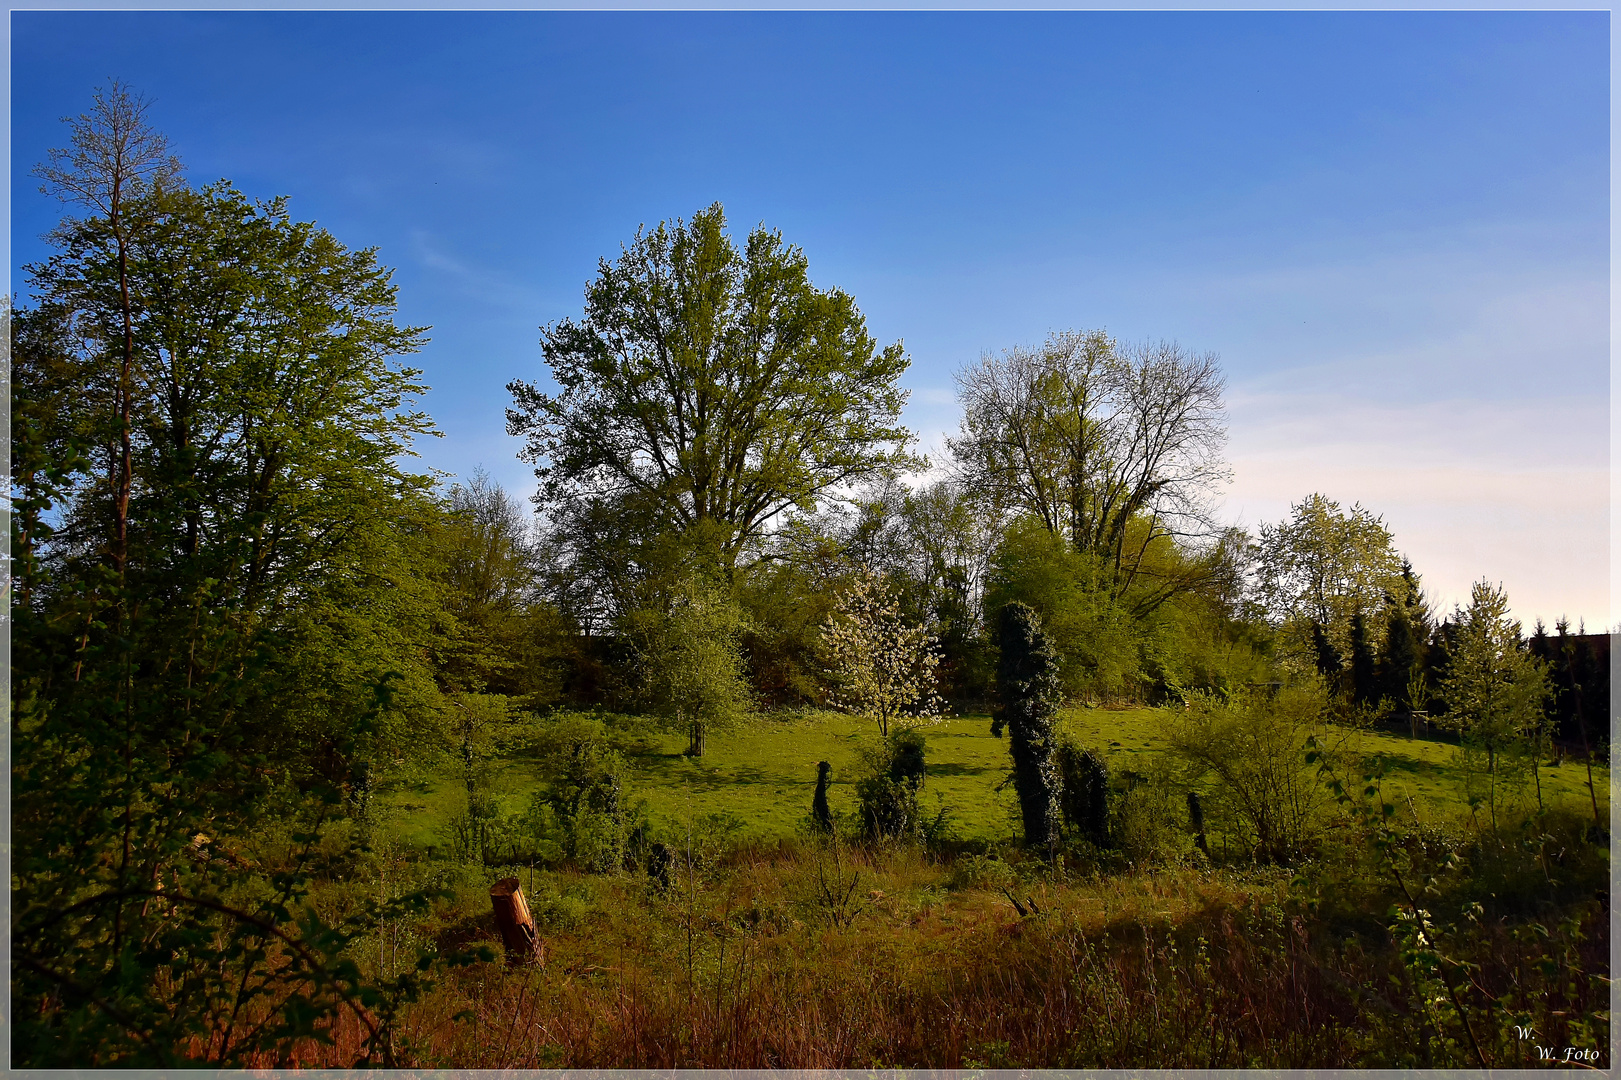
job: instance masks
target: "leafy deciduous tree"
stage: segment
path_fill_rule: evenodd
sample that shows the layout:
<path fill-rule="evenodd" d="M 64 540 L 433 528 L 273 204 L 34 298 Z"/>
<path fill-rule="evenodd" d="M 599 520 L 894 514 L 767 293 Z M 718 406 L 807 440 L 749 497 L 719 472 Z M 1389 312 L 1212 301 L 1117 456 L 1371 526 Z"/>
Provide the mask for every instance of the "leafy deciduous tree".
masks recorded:
<path fill-rule="evenodd" d="M 1403 560 L 1393 547 L 1391 534 L 1379 517 L 1357 504 L 1343 511 L 1338 503 L 1318 493 L 1293 506 L 1289 521 L 1263 525 L 1256 549 L 1256 592 L 1269 619 L 1281 630 L 1285 646 L 1301 664 L 1314 662 L 1321 671 L 1333 656 L 1333 671 L 1322 672 L 1332 679 L 1341 659 L 1351 654 L 1351 623 L 1355 611 L 1379 611 L 1387 595 L 1404 595 Z"/>
<path fill-rule="evenodd" d="M 641 659 L 653 703 L 689 736 L 688 755 L 702 756 L 709 731 L 733 724 L 751 711 L 749 688 L 744 676 L 739 637 L 746 626 L 741 611 L 720 586 L 693 574 L 679 585 L 665 613 L 650 613 L 643 621 L 653 624 L 641 634 L 645 643 Z"/>
<path fill-rule="evenodd" d="M 1113 588 L 1123 593 L 1146 571 L 1139 554 L 1158 537 L 1203 534 L 1209 523 L 1207 496 L 1228 474 L 1219 454 L 1225 438 L 1222 377 L 1213 354 L 1194 355 L 1169 342 L 1122 348 L 1101 331 L 1054 333 L 1040 350 L 1012 349 L 957 374 L 958 392 L 963 408 L 962 435 L 948 442 L 964 479 L 1010 510 L 1036 515 L 1053 534 L 1064 537 L 1074 551 L 1098 557 L 1110 569 Z M 1132 536 L 1132 523 L 1142 520 L 1148 525 Z"/>
<path fill-rule="evenodd" d="M 900 344 L 878 349 L 850 295 L 812 286 L 804 253 L 762 227 L 751 232 L 740 251 L 726 233 L 723 209 L 717 203 L 690 219 L 641 231 L 615 262 L 604 260 L 586 292 L 585 316 L 545 327 L 541 348 L 561 391 L 552 395 L 521 379 L 508 385 L 516 403 L 508 414 L 508 431 L 525 439 L 524 457 L 537 465 L 540 505 L 556 519 L 633 527 L 641 535 L 683 534 L 727 571 L 773 519 L 790 507 L 810 508 L 828 491 L 906 468 L 915 462 L 904 449 L 913 436 L 898 422 L 905 395 L 897 383 L 908 364 Z"/>
<path fill-rule="evenodd" d="M 30 455 L 22 462 L 29 507 L 12 522 L 27 531 L 14 623 L 13 943 L 21 1014 L 13 1045 L 31 1063 L 166 1064 L 194 1052 L 217 1064 L 245 1061 L 332 1024 L 335 1009 L 351 1009 L 372 1032 L 371 1051 L 388 1056 L 378 1011 L 393 1007 L 337 959 L 350 931 L 286 925 L 308 874 L 313 841 L 284 865 L 255 868 L 227 854 L 277 804 L 301 834 L 318 835 L 367 761 L 405 750 L 436 716 L 421 630 L 434 594 L 421 573 L 428 482 L 398 464 L 428 421 L 403 403 L 424 388 L 396 358 L 421 342 L 421 331 L 394 323 L 394 290 L 373 251 L 348 249 L 315 227 L 290 221 L 281 202 L 253 204 L 223 184 L 195 191 L 180 187 L 160 139 L 142 126 L 139 104 L 116 86 L 73 126 L 73 150 L 55 156 L 40 175 L 91 211 L 53 232 L 54 254 L 29 272 L 40 307 L 19 320 L 26 361 L 14 372 Z M 181 955 L 191 959 L 160 991 L 156 973 Z M 229 1017 L 268 1008 L 266 1023 L 234 1028 Z"/>

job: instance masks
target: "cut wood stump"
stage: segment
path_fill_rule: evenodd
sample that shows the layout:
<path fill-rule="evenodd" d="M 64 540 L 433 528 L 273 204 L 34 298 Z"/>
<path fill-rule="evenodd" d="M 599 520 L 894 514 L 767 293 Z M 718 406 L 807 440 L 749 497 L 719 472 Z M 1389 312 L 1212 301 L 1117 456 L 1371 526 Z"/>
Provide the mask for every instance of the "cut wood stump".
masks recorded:
<path fill-rule="evenodd" d="M 508 965 L 532 964 L 541 965 L 544 958 L 543 949 L 517 877 L 501 879 L 491 887 L 490 894 L 494 915 L 504 943 Z"/>

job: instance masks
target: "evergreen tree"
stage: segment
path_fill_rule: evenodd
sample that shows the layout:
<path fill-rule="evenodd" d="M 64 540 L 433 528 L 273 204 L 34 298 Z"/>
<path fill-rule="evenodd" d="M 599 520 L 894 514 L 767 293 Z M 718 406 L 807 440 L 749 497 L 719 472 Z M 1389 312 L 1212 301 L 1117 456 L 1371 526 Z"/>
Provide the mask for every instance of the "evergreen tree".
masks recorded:
<path fill-rule="evenodd" d="M 1392 604 L 1387 606 L 1387 622 L 1384 648 L 1378 666 L 1380 693 L 1389 700 L 1399 715 L 1406 715 L 1414 724 L 1413 711 L 1422 707 L 1423 702 L 1413 700 L 1414 675 L 1419 673 L 1418 644 L 1406 605 Z"/>
<path fill-rule="evenodd" d="M 1374 649 L 1369 636 L 1366 618 L 1360 608 L 1352 615 L 1350 639 L 1351 651 L 1349 671 L 1351 701 L 1358 706 L 1368 706 L 1376 704 L 1379 696 L 1376 678 L 1376 667 Z"/>
<path fill-rule="evenodd" d="M 1331 686 L 1337 686 L 1341 680 L 1343 661 L 1340 653 L 1321 623 L 1314 623 L 1312 627 L 1312 642 L 1317 670 Z"/>

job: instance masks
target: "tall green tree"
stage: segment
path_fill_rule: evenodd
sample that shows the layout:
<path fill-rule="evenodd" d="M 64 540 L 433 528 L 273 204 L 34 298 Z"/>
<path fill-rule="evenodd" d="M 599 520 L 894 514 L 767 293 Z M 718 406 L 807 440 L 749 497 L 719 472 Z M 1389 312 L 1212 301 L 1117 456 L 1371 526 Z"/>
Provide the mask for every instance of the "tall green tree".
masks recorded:
<path fill-rule="evenodd" d="M 54 238 L 82 242 L 88 226 L 102 249 L 109 287 L 116 291 L 116 302 L 100 313 L 106 349 L 117 363 L 100 382 L 111 395 L 111 416 L 101 417 L 100 431 L 106 479 L 111 496 L 111 535 L 102 553 L 116 574 L 122 574 L 128 547 L 129 502 L 134 482 L 132 425 L 137 361 L 129 260 L 132 235 L 142 227 L 140 209 L 131 216 L 130 205 L 141 206 L 143 195 L 168 189 L 182 172 L 177 158 L 169 153 L 167 139 L 146 121 L 149 102 L 115 79 L 93 93 L 91 111 L 69 121 L 72 136 L 67 147 L 50 149 L 47 160 L 36 167 L 33 174 L 42 181 L 41 191 L 87 213 L 87 218 L 65 218 Z"/>
<path fill-rule="evenodd" d="M 1256 594 L 1269 621 L 1280 630 L 1283 650 L 1301 666 L 1313 663 L 1327 675 L 1324 665 L 1329 654 L 1341 659 L 1352 655 L 1352 618 L 1357 611 L 1378 611 L 1386 596 L 1404 593 L 1403 562 L 1381 517 L 1356 504 L 1344 510 L 1338 502 L 1316 493 L 1292 507 L 1288 521 L 1262 525 L 1255 552 Z"/>
<path fill-rule="evenodd" d="M 1011 523 L 993 556 L 984 600 L 988 610 L 999 611 L 1012 601 L 1026 605 L 1038 616 L 1044 640 L 1051 641 L 1059 662 L 1063 688 L 1070 696 L 1115 699 L 1131 695 L 1139 685 L 1141 629 L 1115 595 L 1108 567 L 1090 553 L 1076 552 L 1033 517 L 1024 516 Z"/>
<path fill-rule="evenodd" d="M 1429 632 L 1429 617 L 1416 576 L 1410 564 L 1404 559 L 1400 591 L 1387 597 L 1384 642 L 1378 659 L 1377 674 L 1381 695 L 1390 702 L 1397 714 L 1407 716 L 1412 734 L 1416 737 L 1418 720 L 1414 712 L 1427 708 L 1427 690 L 1424 683 L 1423 658 L 1424 642 Z"/>
<path fill-rule="evenodd" d="M 243 1062 L 331 1025 L 335 1009 L 354 1011 L 380 1057 L 389 1053 L 378 1019 L 387 1003 L 339 958 L 353 930 L 293 923 L 314 846 L 259 867 L 231 855 L 275 807 L 296 832 L 313 837 L 341 806 L 364 763 L 407 751 L 438 716 L 421 633 L 435 595 L 421 573 L 428 481 L 398 464 L 429 422 L 405 402 L 424 388 L 398 357 L 418 346 L 421 331 L 394 323 L 394 290 L 373 251 L 348 249 L 315 227 L 290 220 L 282 202 L 253 203 L 225 185 L 188 190 L 163 165 L 108 179 L 123 147 L 162 147 L 117 88 L 71 125 L 73 146 L 42 171 L 59 190 L 87 193 L 52 236 L 54 254 L 28 271 L 39 306 L 17 320 L 13 393 L 25 425 L 23 559 L 13 615 L 13 944 L 16 1060 L 45 1065 Z M 228 1018 L 265 1008 L 266 1023 L 234 1026 Z"/>
<path fill-rule="evenodd" d="M 756 227 L 739 248 L 727 233 L 724 212 L 717 203 L 691 217 L 643 230 L 587 285 L 584 316 L 545 326 L 540 344 L 559 392 L 547 393 L 529 381 L 512 381 L 508 431 L 524 439 L 523 457 L 537 465 L 538 503 L 568 534 L 587 521 L 611 537 L 617 528 L 621 548 L 638 549 L 649 536 L 680 535 L 725 572 L 776 517 L 791 507 L 811 508 L 830 491 L 913 466 L 905 448 L 913 437 L 898 421 L 907 396 L 897 382 L 909 363 L 899 343 L 879 349 L 849 294 L 811 285 L 806 255 L 775 232 Z M 592 545 L 574 544 L 581 557 L 591 557 Z"/>
<path fill-rule="evenodd" d="M 1379 698 L 1376 676 L 1376 661 L 1375 648 L 1366 616 L 1360 609 L 1352 614 L 1349 639 L 1350 647 L 1349 670 L 1349 692 L 1353 704 L 1362 707 L 1374 706 Z"/>

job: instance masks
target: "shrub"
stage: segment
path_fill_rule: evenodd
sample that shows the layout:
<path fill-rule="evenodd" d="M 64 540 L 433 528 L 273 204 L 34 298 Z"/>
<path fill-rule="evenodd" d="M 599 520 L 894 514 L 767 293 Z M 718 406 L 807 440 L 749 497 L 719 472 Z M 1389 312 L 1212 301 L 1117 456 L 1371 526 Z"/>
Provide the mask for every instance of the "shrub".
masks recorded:
<path fill-rule="evenodd" d="M 1010 865 L 993 854 L 964 856 L 954 861 L 945 883 L 947 888 L 956 891 L 971 888 L 978 888 L 996 891 L 1014 886 L 1018 881 L 1018 874 Z"/>
<path fill-rule="evenodd" d="M 884 740 L 878 750 L 865 752 L 869 774 L 856 784 L 856 793 L 860 809 L 863 834 L 868 840 L 900 840 L 917 836 L 926 825 L 919 806 L 919 793 L 926 781 L 926 745 L 922 734 L 914 730 L 902 730 Z"/>
<path fill-rule="evenodd" d="M 1062 784 L 1059 801 L 1065 826 L 1073 836 L 1083 836 L 1096 846 L 1105 847 L 1110 844 L 1109 774 L 1103 759 L 1095 750 L 1085 750 L 1065 736 L 1060 741 L 1056 754 L 1056 761 Z"/>
<path fill-rule="evenodd" d="M 561 858 L 600 873 L 616 869 L 624 862 L 628 839 L 639 815 L 630 807 L 624 788 L 626 765 L 623 758 L 611 745 L 600 720 L 576 714 L 564 714 L 542 730 L 536 742 L 545 783 L 533 798 L 523 821 L 539 852 L 554 844 Z"/>
<path fill-rule="evenodd" d="M 1317 815 L 1328 801 L 1328 793 L 1306 762 L 1308 740 L 1327 732 L 1324 720 L 1327 700 L 1319 684 L 1303 688 L 1285 688 L 1272 695 L 1237 695 L 1228 703 L 1206 694 L 1192 694 L 1184 711 L 1167 713 L 1166 735 L 1173 752 L 1187 765 L 1193 785 L 1213 784 L 1212 801 L 1225 811 L 1229 826 L 1240 842 L 1251 845 L 1256 858 L 1285 863 L 1305 853 L 1312 843 Z M 1330 744 L 1345 740 L 1316 739 L 1319 755 L 1330 752 Z"/>
<path fill-rule="evenodd" d="M 1189 843 L 1185 821 L 1185 796 L 1170 764 L 1162 759 L 1151 761 L 1144 773 L 1126 773 L 1122 787 L 1111 797 L 1112 842 L 1118 853 L 1128 864 L 1139 867 L 1164 865 L 1181 859 L 1187 854 Z"/>

